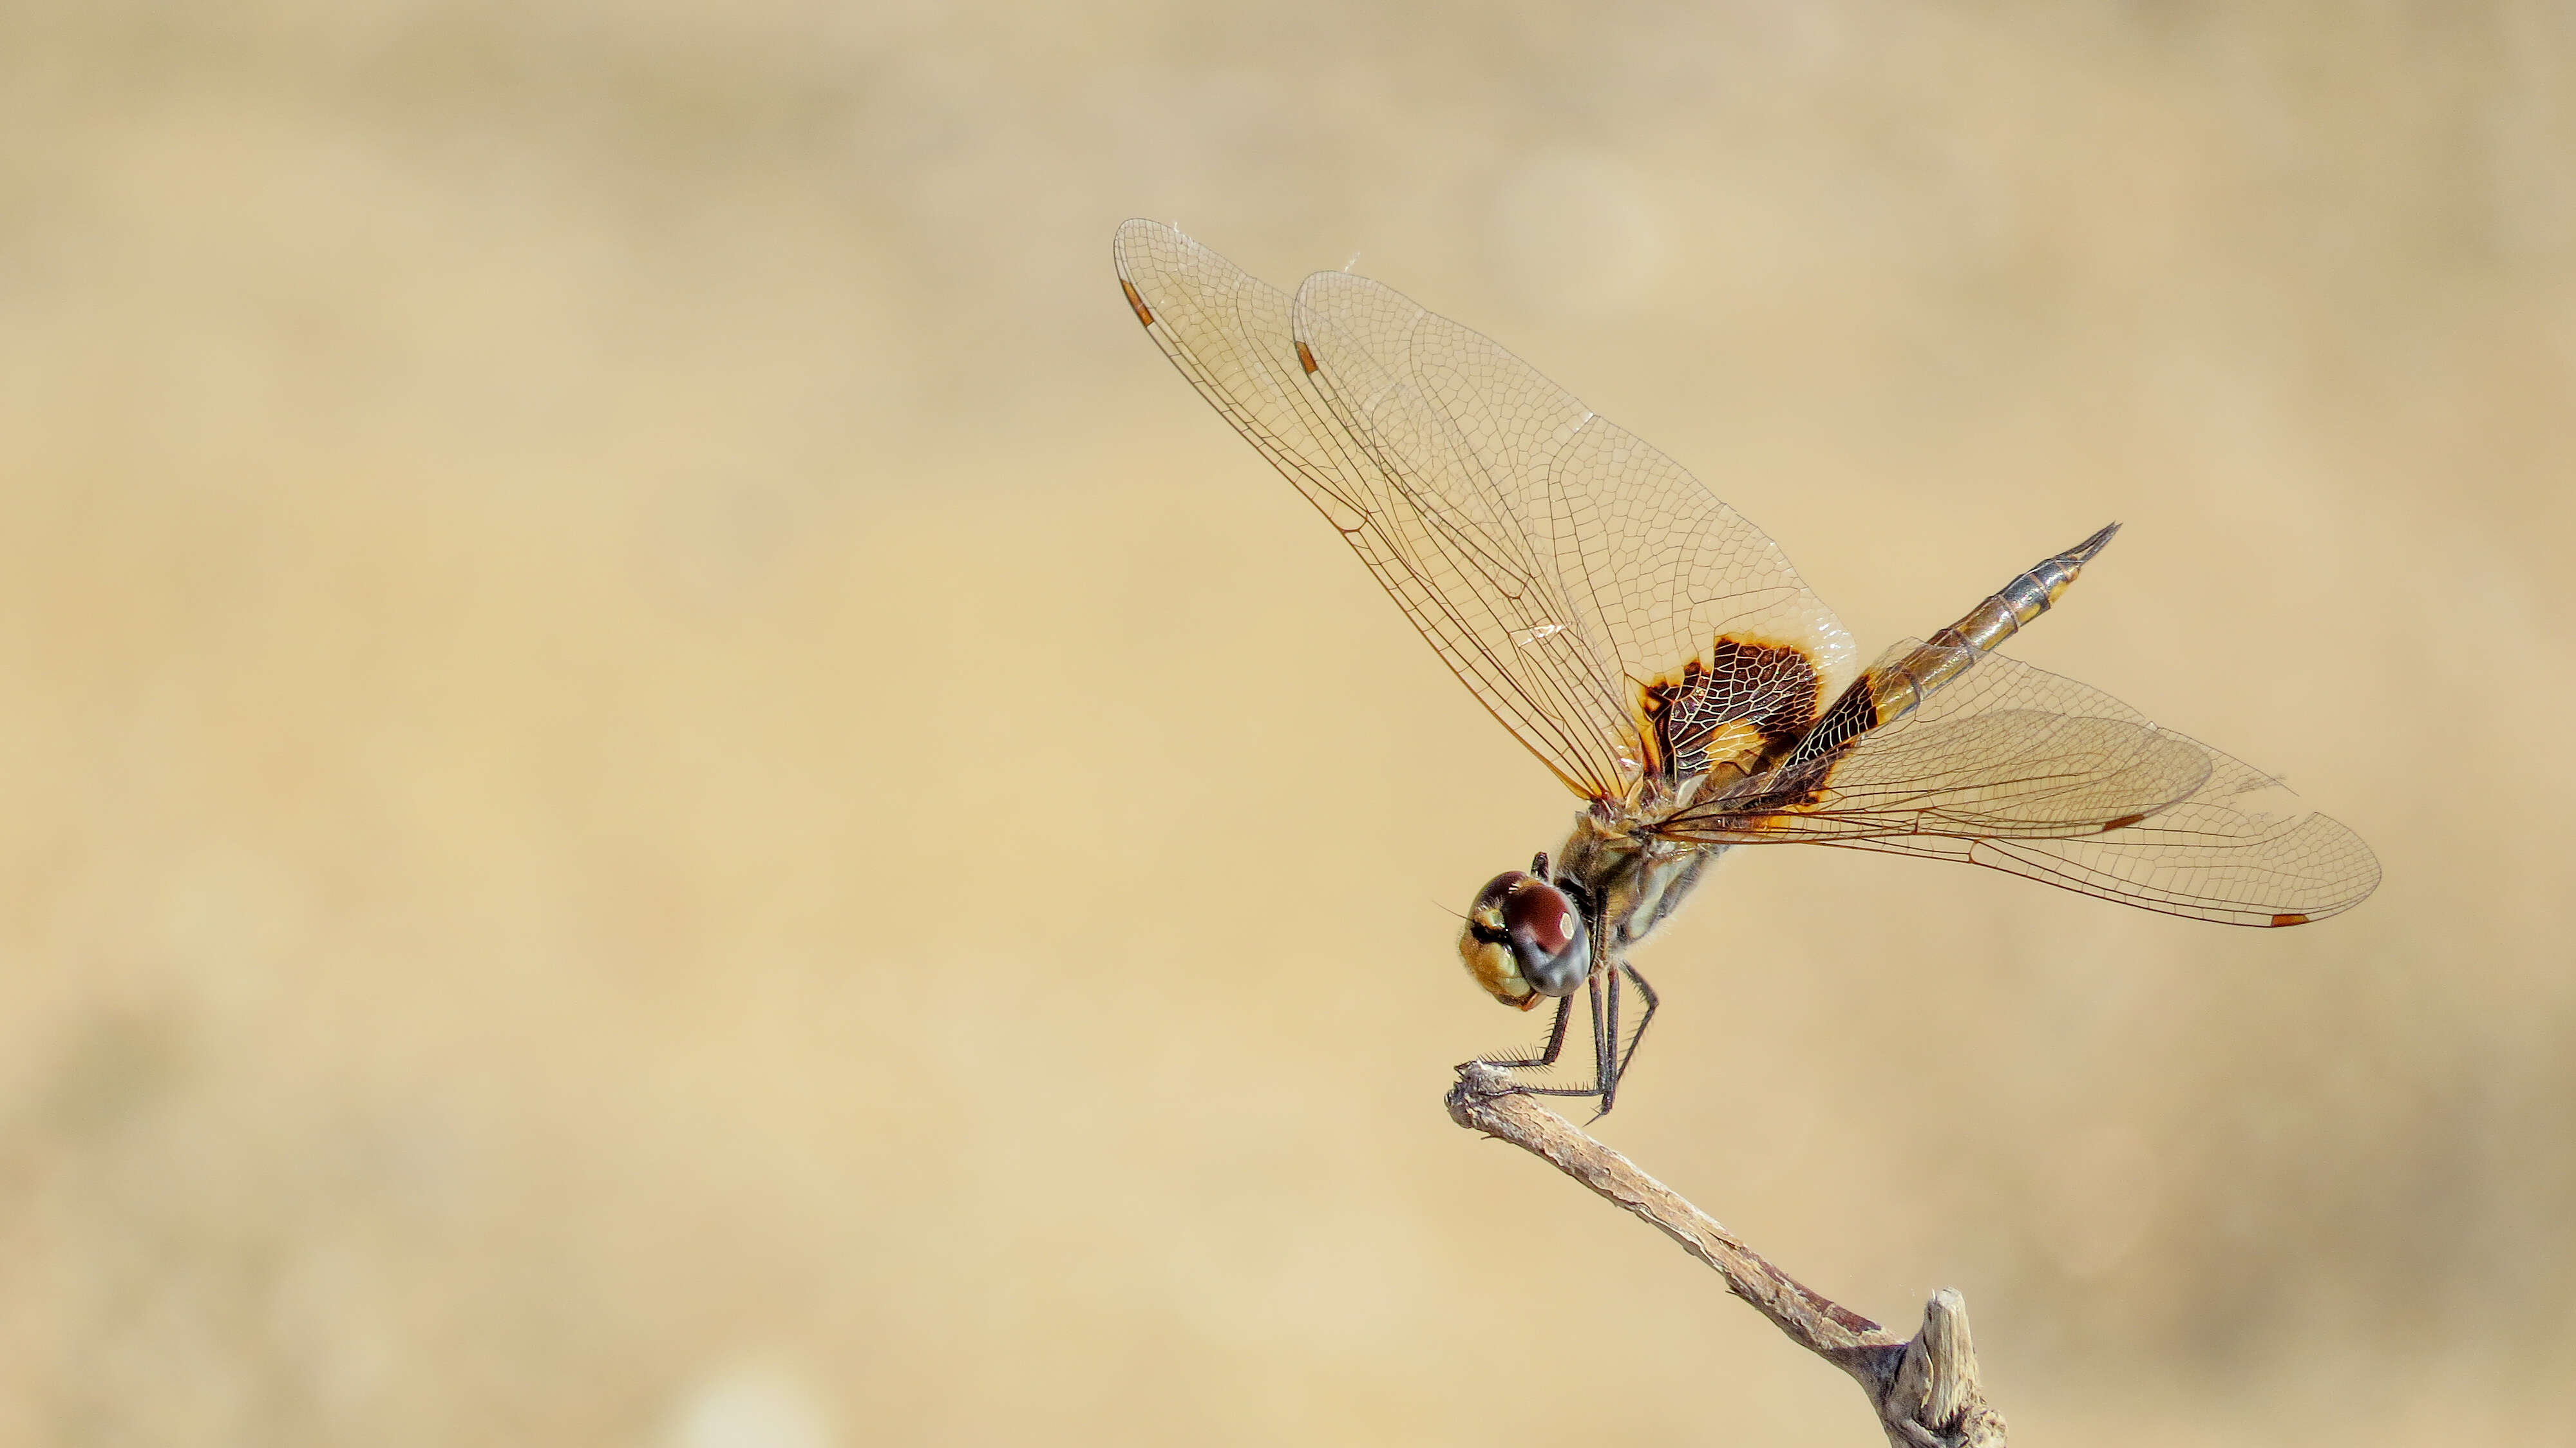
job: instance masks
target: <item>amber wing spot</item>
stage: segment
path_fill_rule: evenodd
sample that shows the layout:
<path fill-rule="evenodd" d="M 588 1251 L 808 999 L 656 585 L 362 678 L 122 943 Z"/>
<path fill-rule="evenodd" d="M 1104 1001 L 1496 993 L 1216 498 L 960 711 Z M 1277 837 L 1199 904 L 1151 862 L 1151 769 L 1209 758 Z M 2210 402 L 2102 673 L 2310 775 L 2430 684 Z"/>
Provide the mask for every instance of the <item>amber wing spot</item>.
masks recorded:
<path fill-rule="evenodd" d="M 1312 375 L 1317 371 L 1318 367 L 1306 343 L 1302 340 L 1296 340 L 1295 349 L 1305 373 Z"/>
<path fill-rule="evenodd" d="M 1153 325 L 1154 318 L 1133 284 L 1125 278 L 1120 278 L 1120 284 L 1129 303 L 1142 324 L 1149 327 Z"/>
<path fill-rule="evenodd" d="M 2134 813 L 2107 822 L 2101 828 L 2101 832 L 2108 832 L 2128 827 L 2141 821 L 2148 816 L 2144 813 Z"/>
<path fill-rule="evenodd" d="M 2291 926 L 2308 923 L 2311 917 L 2303 913 L 2279 913 L 2272 916 L 2269 923 L 2273 927 Z"/>

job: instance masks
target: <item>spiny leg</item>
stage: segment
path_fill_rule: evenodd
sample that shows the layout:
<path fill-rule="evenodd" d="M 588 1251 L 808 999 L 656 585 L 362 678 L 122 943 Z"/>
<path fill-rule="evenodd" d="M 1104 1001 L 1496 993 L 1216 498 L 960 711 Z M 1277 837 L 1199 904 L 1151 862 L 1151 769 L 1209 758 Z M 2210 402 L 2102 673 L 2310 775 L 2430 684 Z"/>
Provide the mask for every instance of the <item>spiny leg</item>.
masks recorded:
<path fill-rule="evenodd" d="M 1621 1041 L 1618 1024 L 1622 987 L 1620 974 L 1615 970 L 1603 972 L 1607 979 L 1607 1004 L 1597 1028 L 1597 1054 L 1596 1081 L 1599 1091 L 1599 1107 L 1592 1119 L 1596 1121 L 1611 1111 L 1625 1062 L 1619 1054 Z M 1595 1005 L 1601 1005 L 1596 991 Z"/>
<path fill-rule="evenodd" d="M 1589 1094 L 1596 1094 L 1600 1091 L 1601 1073 L 1607 1061 L 1603 1028 L 1604 1022 L 1601 978 L 1597 973 L 1587 978 L 1586 985 L 1595 1061 L 1594 1083 Z"/>
<path fill-rule="evenodd" d="M 1478 1058 L 1480 1063 L 1504 1069 L 1525 1069 L 1551 1067 L 1559 1058 L 1569 1024 L 1572 996 L 1560 997 L 1551 1029 L 1541 1052 L 1537 1056 L 1515 1059 Z"/>
<path fill-rule="evenodd" d="M 1633 982 L 1644 1001 L 1644 1009 L 1634 1035 L 1628 1042 L 1623 1055 L 1618 1063 L 1616 1075 L 1621 1078 L 1627 1073 L 1660 1004 L 1658 995 L 1640 972 L 1624 960 L 1618 962 L 1618 970 Z"/>
<path fill-rule="evenodd" d="M 1610 1066 L 1611 1040 L 1604 1028 L 1608 1018 L 1602 1011 L 1602 977 L 1596 974 L 1583 983 L 1592 998 L 1592 1084 L 1575 1087 L 1545 1087 L 1538 1085 L 1513 1085 L 1508 1095 L 1596 1095 L 1602 1093 L 1602 1073 Z M 1548 1032 L 1548 1049 L 1524 1062 L 1483 1062 L 1488 1067 L 1552 1067 L 1566 1040 L 1566 1020 L 1574 1011 L 1574 996 L 1556 1001 L 1556 1028 Z M 1613 992 L 1619 987 L 1613 982 Z"/>
<path fill-rule="evenodd" d="M 1512 1094 L 1598 1098 L 1601 1104 L 1592 1120 L 1608 1114 L 1614 1105 L 1617 1088 L 1630 1066 L 1660 1005 L 1659 995 L 1636 968 L 1622 960 L 1587 980 L 1595 1060 L 1594 1082 L 1585 1086 L 1514 1085 Z M 1551 1067 L 1559 1060 L 1569 1026 L 1573 996 L 1561 997 L 1545 1046 L 1539 1055 L 1514 1059 L 1479 1058 L 1480 1063 L 1511 1070 Z M 1623 976 L 1633 982 L 1645 1005 L 1633 1035 L 1622 1041 L 1618 1025 Z"/>
<path fill-rule="evenodd" d="M 1561 997 L 1544 1049 L 1537 1056 L 1512 1059 L 1480 1058 L 1474 1063 L 1508 1069 L 1526 1069 L 1552 1067 L 1559 1058 L 1568 1032 L 1573 996 Z M 1540 1086 L 1515 1082 L 1504 1094 L 1562 1097 L 1591 1097 L 1599 1094 L 1597 1085 L 1575 1086 Z M 1598 986 L 1596 977 L 1593 998 L 1593 1026 L 1596 1038 L 1596 1062 L 1600 1057 L 1598 1042 L 1601 1026 Z"/>

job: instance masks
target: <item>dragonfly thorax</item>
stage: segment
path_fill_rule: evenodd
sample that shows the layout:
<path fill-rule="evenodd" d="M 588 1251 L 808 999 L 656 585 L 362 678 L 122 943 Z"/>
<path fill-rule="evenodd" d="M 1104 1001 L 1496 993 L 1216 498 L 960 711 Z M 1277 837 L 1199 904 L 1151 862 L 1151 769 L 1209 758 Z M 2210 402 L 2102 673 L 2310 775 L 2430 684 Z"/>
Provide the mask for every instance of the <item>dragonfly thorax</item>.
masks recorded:
<path fill-rule="evenodd" d="M 1589 922 L 1599 938 L 1604 956 L 1616 955 L 1645 937 L 1684 900 L 1709 862 L 1726 848 L 1676 841 L 1629 827 L 1627 820 L 1605 820 L 1591 810 L 1578 814 L 1572 831 L 1558 853 L 1556 873 L 1561 883 L 1586 905 Z"/>
<path fill-rule="evenodd" d="M 1587 813 L 1578 815 L 1575 827 L 1558 856 L 1538 855 L 1528 871 L 1509 871 L 1488 882 L 1472 906 L 1458 942 L 1462 960 L 1478 984 L 1503 1003 L 1527 1011 L 1544 997 L 1571 996 L 1591 975 L 1650 932 L 1686 896 L 1709 861 L 1726 848 L 1684 844 L 1627 831 Z"/>

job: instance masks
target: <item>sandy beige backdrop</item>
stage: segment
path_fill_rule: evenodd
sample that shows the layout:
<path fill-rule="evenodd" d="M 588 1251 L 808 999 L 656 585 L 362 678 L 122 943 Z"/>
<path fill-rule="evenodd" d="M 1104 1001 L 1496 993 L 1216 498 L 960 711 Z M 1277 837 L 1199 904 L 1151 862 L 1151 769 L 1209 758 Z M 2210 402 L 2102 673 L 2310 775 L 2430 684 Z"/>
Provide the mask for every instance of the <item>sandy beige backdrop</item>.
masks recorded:
<path fill-rule="evenodd" d="M 2542 1442 L 2576 1409 L 2576 1064 L 2568 556 L 2576 487 L 2576 9 L 2554 3 L 1270 5 L 18 3 L 0 8 L 0 1436 L 33 1444 L 1851 1444 L 1874 1441 L 1857 1397 L 1651 1235 L 1440 1115 L 1447 1063 L 1521 1031 L 1458 972 L 1446 908 L 1559 832 L 1571 801 L 1457 689 L 1317 519 L 1171 374 L 1117 296 L 1106 248 L 1123 216 L 1168 217 L 1277 281 L 1345 260 L 1493 333 L 1678 457 L 1777 537 L 1873 652 L 2114 517 L 2129 531 L 2020 652 L 2289 776 L 2378 846 L 2388 882 L 2363 910 L 2316 929 L 2263 934 L 2164 920 L 1957 868 L 1812 851 L 1738 854 L 1647 956 L 1670 1006 L 1609 1136 L 1826 1292 L 1900 1322 L 1938 1285 L 1967 1292 L 1996 1398 L 2029 1443 Z"/>

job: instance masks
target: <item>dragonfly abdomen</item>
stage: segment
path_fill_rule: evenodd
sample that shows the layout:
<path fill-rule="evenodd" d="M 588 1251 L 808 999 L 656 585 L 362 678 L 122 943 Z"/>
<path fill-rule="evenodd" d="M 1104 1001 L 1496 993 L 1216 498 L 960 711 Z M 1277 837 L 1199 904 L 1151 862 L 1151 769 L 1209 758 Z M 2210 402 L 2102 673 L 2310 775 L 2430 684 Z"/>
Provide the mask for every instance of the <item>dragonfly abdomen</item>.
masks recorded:
<path fill-rule="evenodd" d="M 1875 669 L 1866 677 L 1876 708 L 1876 724 L 1883 726 L 1903 717 L 2009 637 L 2048 610 L 2080 574 L 2081 568 L 2105 548 L 2120 526 L 2116 523 L 2106 526 L 2077 545 L 2026 570 L 1903 658 Z"/>
<path fill-rule="evenodd" d="M 1865 733 L 1904 718 L 2010 636 L 2048 610 L 2119 529 L 2114 522 L 2069 549 L 2026 570 L 1927 641 L 1901 655 L 1873 666 L 1838 695 L 1779 763 L 1784 772 L 1828 759 Z M 1786 796 L 1804 797 L 1794 788 Z"/>

